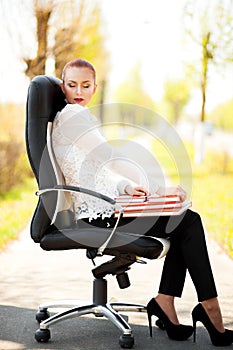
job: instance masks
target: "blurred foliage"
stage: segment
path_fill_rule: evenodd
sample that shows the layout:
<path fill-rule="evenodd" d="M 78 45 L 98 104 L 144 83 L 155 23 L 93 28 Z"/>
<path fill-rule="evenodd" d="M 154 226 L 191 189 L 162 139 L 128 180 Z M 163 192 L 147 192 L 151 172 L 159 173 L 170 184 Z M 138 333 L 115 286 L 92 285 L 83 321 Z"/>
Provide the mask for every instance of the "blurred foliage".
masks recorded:
<path fill-rule="evenodd" d="M 102 17 L 99 4 L 95 1 L 91 3 L 86 0 L 73 1 L 61 1 L 56 10 L 56 16 L 54 16 L 54 25 L 56 29 L 54 44 L 51 49 L 51 53 L 55 60 L 55 75 L 61 79 L 63 68 L 67 62 L 75 58 L 80 57 L 92 63 L 96 70 L 98 88 L 90 104 L 91 105 L 101 104 L 104 101 L 107 76 L 110 69 L 109 54 L 105 46 L 106 38 L 105 24 Z M 102 119 L 101 109 L 99 113 Z"/>
<path fill-rule="evenodd" d="M 0 141 L 10 141 L 8 140 L 13 139 L 16 141 L 22 140 L 24 136 L 24 125 L 25 121 L 24 117 L 25 109 L 24 105 L 20 105 L 11 103 L 13 104 L 0 104 L 0 116 L 1 128 Z"/>
<path fill-rule="evenodd" d="M 193 208 L 201 214 L 205 226 L 210 237 L 214 238 L 218 243 L 227 253 L 227 254 L 233 258 L 233 222 L 232 218 L 233 204 L 233 159 L 229 158 L 227 168 L 224 173 L 219 168 L 219 163 L 224 162 L 224 154 L 210 152 L 207 155 L 205 163 L 201 165 L 193 167 L 193 197 L 192 195 Z"/>
<path fill-rule="evenodd" d="M 45 2 L 41 0 L 34 0 L 33 4 L 36 21 L 36 30 L 37 46 L 37 50 L 36 57 L 32 59 L 27 57 L 22 58 L 26 64 L 25 74 L 31 79 L 37 75 L 41 75 L 45 74 L 47 56 L 48 48 L 48 40 L 49 20 L 51 16 L 54 6 L 53 0 L 49 0 Z"/>
<path fill-rule="evenodd" d="M 106 33 L 100 7 L 97 0 L 92 2 L 85 0 L 62 0 L 58 1 L 52 0 L 45 1 L 41 0 L 34 0 L 33 5 L 33 13 L 36 21 L 35 36 L 37 43 L 36 57 L 32 58 L 24 57 L 23 59 L 27 66 L 25 71 L 26 75 L 32 78 L 37 75 L 46 74 L 46 62 L 48 58 L 54 60 L 55 66 L 55 75 L 61 79 L 63 68 L 67 62 L 75 58 L 80 57 L 89 61 L 93 64 L 96 69 L 99 87 L 93 99 L 92 104 L 100 103 L 103 99 L 107 76 L 109 69 L 109 54 L 105 46 L 106 37 Z"/>
<path fill-rule="evenodd" d="M 125 81 L 121 83 L 114 93 L 114 100 L 122 104 L 123 109 L 119 111 L 119 120 L 120 120 L 126 123 L 134 123 L 137 125 L 144 125 L 145 121 L 148 125 L 149 118 L 142 119 L 141 107 L 145 107 L 149 110 L 155 110 L 155 104 L 153 100 L 150 96 L 145 90 L 143 86 L 143 82 L 141 76 L 141 66 L 138 62 L 131 70 L 125 80 Z M 134 108 L 138 106 L 140 108 Z M 150 122 L 153 122 L 152 118 Z"/>
<path fill-rule="evenodd" d="M 17 239 L 18 235 L 21 230 L 25 228 L 29 221 L 32 216 L 36 206 L 37 198 L 33 193 L 35 193 L 36 187 L 36 181 L 31 178 L 27 178 L 20 184 L 14 186 L 11 190 L 4 194 L 4 196 L 0 197 L 0 219 L 1 223 L 0 230 L 0 250 L 4 249 L 4 247 L 8 244 L 10 240 Z"/>
<path fill-rule="evenodd" d="M 233 61 L 233 4 L 232 0 L 214 0 L 210 2 L 199 0 L 186 0 L 183 17 L 187 42 L 185 44 L 192 46 L 192 53 L 193 57 L 188 61 L 189 71 L 192 75 L 192 80 L 195 76 L 198 86 L 200 87 L 202 98 L 200 109 L 200 121 L 205 121 L 205 109 L 207 96 L 206 93 L 208 84 L 210 77 L 210 66 L 215 67 L 222 68 L 228 63 Z"/>
<path fill-rule="evenodd" d="M 190 157 L 192 164 L 193 171 L 192 175 L 193 179 L 192 184 L 192 209 L 196 211 L 200 214 L 209 237 L 213 238 L 230 257 L 233 258 L 233 223 L 232 219 L 233 203 L 233 158 L 229 157 L 227 165 L 223 173 L 221 165 L 225 163 L 225 154 L 220 152 L 218 153 L 211 151 L 207 153 L 205 161 L 201 164 L 194 164 L 194 148 L 192 144 L 186 142 L 186 148 Z M 178 173 L 174 171 L 174 165 L 170 161 L 164 162 L 166 171 L 173 184 L 178 184 L 180 180 Z"/>
<path fill-rule="evenodd" d="M 97 104 L 103 101 L 108 73 L 110 69 L 110 54 L 106 47 L 107 40 L 105 23 L 102 12 L 101 4 L 100 0 L 95 0 L 91 1 L 87 0 L 22 0 L 18 5 L 18 12 L 15 8 L 15 0 L 8 0 L 0 1 L 0 14 L 1 20 L 4 24 L 4 35 L 7 35 L 8 44 L 13 48 L 13 54 L 22 62 L 22 69 L 31 80 L 36 75 L 53 74 L 60 78 L 64 65 L 69 61 L 75 58 L 80 57 L 89 61 L 93 64 L 97 72 L 97 79 L 99 87 L 93 99 L 93 104 Z M 24 25 L 21 22 L 23 17 Z"/>
<path fill-rule="evenodd" d="M 191 96 L 190 95 L 190 89 L 189 84 L 187 80 L 183 79 L 184 80 L 167 80 L 164 85 L 164 94 L 163 98 L 165 103 L 167 106 L 167 111 L 169 118 L 168 118 L 170 122 L 176 124 L 180 118 L 182 114 L 182 111 L 189 101 Z"/>
<path fill-rule="evenodd" d="M 212 122 L 218 127 L 224 129 L 224 130 L 233 131 L 233 99 L 223 103 L 222 103 L 219 105 L 211 112 L 209 117 Z"/>
<path fill-rule="evenodd" d="M 26 155 L 24 142 L 23 139 L 24 134 L 24 130 L 23 105 L 18 105 L 9 104 L 5 105 L 0 105 L 0 121 L 1 125 L 0 146 L 0 195 L 1 197 L 4 193 L 17 184 L 23 181 L 25 177 L 30 175 L 31 173 Z"/>
<path fill-rule="evenodd" d="M 109 54 L 105 46 L 106 36 L 105 25 L 101 13 L 100 7 L 96 1 L 91 3 L 86 0 L 72 1 L 65 1 L 60 1 L 56 11 L 56 17 L 53 22 L 56 28 L 55 39 L 54 44 L 51 49 L 53 57 L 55 58 L 55 72 L 57 77 L 61 78 L 64 65 L 69 61 L 77 57 L 81 57 L 91 62 L 95 66 L 98 77 L 98 81 L 106 80 L 106 75 L 109 70 Z"/>

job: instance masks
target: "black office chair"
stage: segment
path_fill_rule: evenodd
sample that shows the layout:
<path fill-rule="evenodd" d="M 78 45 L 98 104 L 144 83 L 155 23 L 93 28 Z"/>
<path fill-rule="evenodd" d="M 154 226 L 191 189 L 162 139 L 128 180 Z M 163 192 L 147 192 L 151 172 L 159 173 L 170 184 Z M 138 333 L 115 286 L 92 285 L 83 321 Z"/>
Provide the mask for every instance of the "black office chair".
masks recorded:
<path fill-rule="evenodd" d="M 50 326 L 65 319 L 76 317 L 91 313 L 96 316 L 104 316 L 114 323 L 122 333 L 119 340 L 121 348 L 132 348 L 134 340 L 130 326 L 119 313 L 119 311 L 146 311 L 146 307 L 140 304 L 112 303 L 107 303 L 107 282 L 104 277 L 108 274 L 116 275 L 120 288 L 127 288 L 130 284 L 127 272 L 132 264 L 142 258 L 157 259 L 165 255 L 169 248 L 169 240 L 134 234 L 130 232 L 122 232 L 119 225 L 115 230 L 98 228 L 85 223 L 81 220 L 75 222 L 69 195 L 71 191 L 81 192 L 95 196 L 115 206 L 115 201 L 101 194 L 81 188 L 65 185 L 61 174 L 54 158 L 50 142 L 50 136 L 51 126 L 56 113 L 65 106 L 64 96 L 60 88 L 60 80 L 54 77 L 38 76 L 31 81 L 28 92 L 27 107 L 26 142 L 28 157 L 39 187 L 37 194 L 39 198 L 31 223 L 31 238 L 45 250 L 86 249 L 87 257 L 93 259 L 98 255 L 106 255 L 113 256 L 113 258 L 99 266 L 93 268 L 92 272 L 94 276 L 93 287 L 93 300 L 87 305 L 77 305 L 77 301 L 64 301 L 40 305 L 36 317 L 41 327 L 35 332 L 35 337 L 38 342 L 47 342 L 50 338 Z M 57 307 L 66 307 L 65 311 L 50 316 L 48 308 Z"/>

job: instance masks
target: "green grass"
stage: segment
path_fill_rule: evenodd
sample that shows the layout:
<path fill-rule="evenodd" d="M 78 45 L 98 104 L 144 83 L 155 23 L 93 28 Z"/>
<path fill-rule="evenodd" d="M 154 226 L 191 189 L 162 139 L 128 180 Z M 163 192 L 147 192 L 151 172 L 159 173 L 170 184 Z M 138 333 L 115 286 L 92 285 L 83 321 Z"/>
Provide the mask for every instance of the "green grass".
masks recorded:
<path fill-rule="evenodd" d="M 192 194 L 191 198 L 193 207 L 193 210 L 197 211 L 201 215 L 205 227 L 209 236 L 216 240 L 220 246 L 224 249 L 229 256 L 233 258 L 233 159 L 228 157 L 224 154 L 211 152 L 207 153 L 203 164 L 199 165 L 195 165 L 193 161 L 193 156 L 194 150 L 192 145 L 188 144 L 187 143 L 186 148 L 189 155 L 192 166 Z M 169 152 L 162 146 L 154 145 L 156 156 L 159 154 L 159 158 L 167 173 L 173 184 L 177 184 L 180 183 L 180 177 L 177 171 L 177 168 Z"/>
<path fill-rule="evenodd" d="M 12 240 L 17 239 L 19 232 L 27 226 L 35 208 L 37 202 L 37 198 L 34 194 L 36 190 L 36 183 L 34 179 L 31 178 L 26 180 L 21 184 L 12 189 L 4 195 L 0 195 L 0 220 L 1 224 L 0 229 L 0 251 Z"/>
<path fill-rule="evenodd" d="M 188 144 L 187 148 L 193 170 L 192 175 L 192 197 L 193 209 L 200 213 L 209 236 L 213 237 L 225 250 L 229 256 L 233 257 L 233 159 L 226 159 L 224 154 L 207 153 L 205 161 L 202 165 L 193 165 L 193 146 Z M 36 190 L 36 184 L 34 179 L 27 179 L 24 183 L 11 190 L 4 196 L 0 197 L 0 218 L 1 222 L 0 233 L 0 250 L 10 241 L 17 238 L 19 233 L 28 223 L 34 211 L 37 201 L 37 197 L 33 194 Z M 153 146 L 153 150 L 159 162 L 165 169 L 169 177 L 174 184 L 178 184 L 180 180 L 175 159 L 173 159 L 170 152 L 164 146 L 157 142 Z"/>
<path fill-rule="evenodd" d="M 193 193 L 192 200 L 194 209 L 200 213 L 203 219 L 206 229 L 210 236 L 214 238 L 225 251 L 233 258 L 233 179 L 232 174 L 220 174 L 213 173 L 200 176 L 194 176 L 193 187 Z"/>

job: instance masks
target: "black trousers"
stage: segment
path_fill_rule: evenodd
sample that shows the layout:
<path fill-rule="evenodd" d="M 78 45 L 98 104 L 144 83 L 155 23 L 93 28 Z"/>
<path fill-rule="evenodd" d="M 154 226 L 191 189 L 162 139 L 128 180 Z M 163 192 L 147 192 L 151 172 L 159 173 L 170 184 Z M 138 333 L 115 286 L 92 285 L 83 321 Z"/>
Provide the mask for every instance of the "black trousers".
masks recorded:
<path fill-rule="evenodd" d="M 169 237 L 171 244 L 170 248 L 165 258 L 159 289 L 159 293 L 179 297 L 181 297 L 184 286 L 187 269 L 194 284 L 198 300 L 200 302 L 217 296 L 217 292 L 211 267 L 208 254 L 203 226 L 199 214 L 190 210 L 188 210 L 180 216 L 143 217 L 133 218 L 122 218 L 120 222 L 121 231 L 131 232 L 148 236 L 168 238 Z M 113 217 L 103 219 L 99 218 L 91 221 L 91 225 L 102 227 L 113 227 L 115 223 L 116 219 Z M 86 223 L 89 220 L 83 219 Z"/>

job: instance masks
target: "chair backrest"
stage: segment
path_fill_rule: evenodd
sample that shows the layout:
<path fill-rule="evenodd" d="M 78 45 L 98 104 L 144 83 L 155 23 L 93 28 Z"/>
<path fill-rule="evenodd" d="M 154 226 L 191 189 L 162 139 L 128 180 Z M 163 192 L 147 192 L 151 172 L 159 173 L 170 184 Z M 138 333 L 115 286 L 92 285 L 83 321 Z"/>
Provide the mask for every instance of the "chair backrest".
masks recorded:
<path fill-rule="evenodd" d="M 26 146 L 29 160 L 33 171 L 40 189 L 54 187 L 57 183 L 57 178 L 50 158 L 49 149 L 47 146 L 47 141 L 48 123 L 53 121 L 58 111 L 60 111 L 66 104 L 64 95 L 60 87 L 60 80 L 56 78 L 47 76 L 36 76 L 30 83 L 28 92 L 26 116 L 27 116 L 26 125 Z M 43 195 L 43 201 L 40 197 L 31 224 L 31 235 L 35 242 L 39 242 L 47 228 L 51 225 L 57 206 L 57 201 L 58 193 L 54 192 L 50 192 Z"/>

